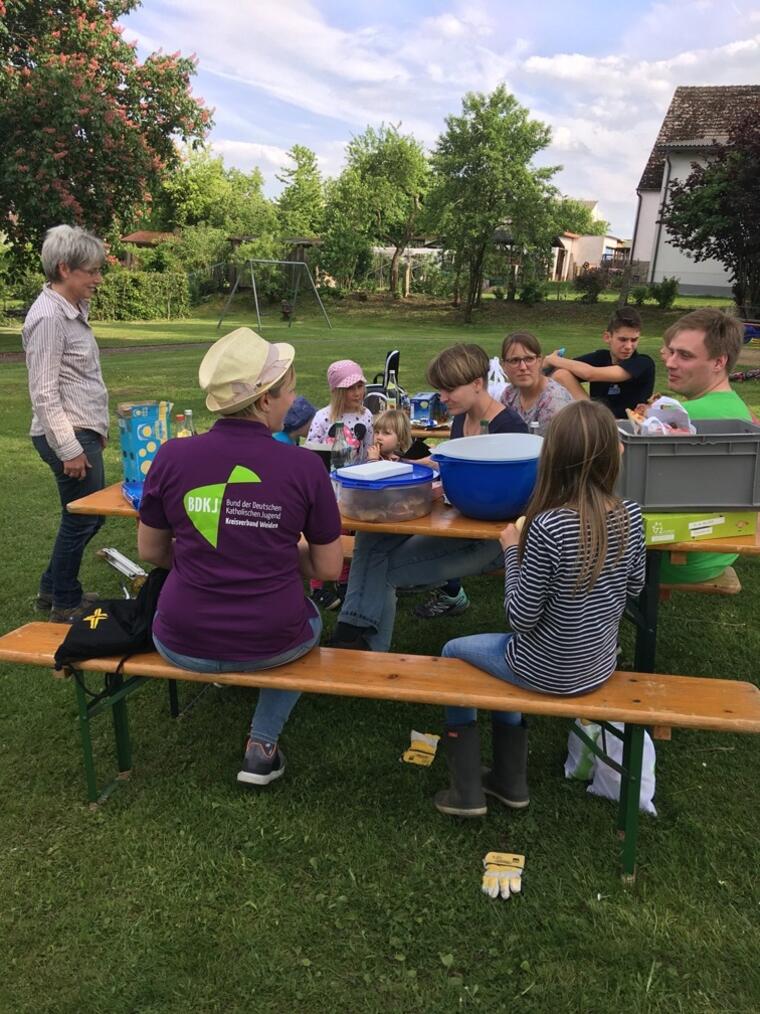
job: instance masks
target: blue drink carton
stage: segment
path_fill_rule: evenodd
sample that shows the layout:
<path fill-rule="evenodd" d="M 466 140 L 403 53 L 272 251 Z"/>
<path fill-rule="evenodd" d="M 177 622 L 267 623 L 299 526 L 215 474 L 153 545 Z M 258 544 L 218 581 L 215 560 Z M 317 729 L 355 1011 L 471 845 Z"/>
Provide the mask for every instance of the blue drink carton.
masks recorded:
<path fill-rule="evenodd" d="M 124 479 L 127 483 L 142 482 L 158 449 L 171 435 L 171 415 L 173 403 L 166 401 L 153 401 L 141 403 L 122 403 L 117 406 L 117 412 Z"/>
<path fill-rule="evenodd" d="M 421 392 L 410 398 L 410 418 L 412 423 L 421 426 L 433 426 L 445 419 L 447 415 L 446 409 L 440 399 L 440 395 L 436 392 Z"/>

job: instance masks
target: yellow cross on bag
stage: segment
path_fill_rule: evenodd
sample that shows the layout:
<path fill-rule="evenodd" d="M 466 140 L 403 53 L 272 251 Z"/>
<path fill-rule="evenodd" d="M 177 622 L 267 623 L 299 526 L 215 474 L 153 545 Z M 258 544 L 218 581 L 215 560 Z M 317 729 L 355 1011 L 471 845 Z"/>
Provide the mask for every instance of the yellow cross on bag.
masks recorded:
<path fill-rule="evenodd" d="M 85 621 L 88 621 L 92 630 L 96 630 L 100 621 L 108 618 L 108 614 L 97 607 L 94 612 L 84 618 Z"/>

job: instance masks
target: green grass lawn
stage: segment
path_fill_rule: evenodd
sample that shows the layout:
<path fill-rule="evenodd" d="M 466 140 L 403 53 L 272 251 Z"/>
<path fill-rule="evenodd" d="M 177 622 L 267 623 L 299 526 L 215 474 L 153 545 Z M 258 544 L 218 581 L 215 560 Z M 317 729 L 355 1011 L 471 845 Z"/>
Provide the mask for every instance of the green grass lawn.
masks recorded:
<path fill-rule="evenodd" d="M 672 742 L 658 744 L 658 819 L 642 818 L 638 886 L 626 891 L 616 875 L 615 808 L 561 777 L 569 723 L 541 718 L 531 721 L 531 808 L 516 816 L 493 807 L 484 822 L 459 823 L 436 814 L 430 797 L 446 780 L 442 757 L 428 770 L 398 763 L 412 728 L 439 731 L 443 716 L 433 707 L 304 696 L 284 732 L 289 773 L 267 792 L 246 792 L 234 783 L 255 695 L 247 691 L 211 689 L 180 721 L 169 719 L 165 685 L 148 686 L 130 700 L 134 778 L 94 814 L 86 808 L 72 687 L 43 672 L 5 665 L 0 671 L 1 952 L 0 1012 L 147 1012 L 457 1010 L 751 1012 L 760 1008 L 757 853 L 759 756 L 754 738 L 675 731 Z M 425 364 L 438 349 L 460 338 L 478 340 L 493 354 L 507 329 L 532 325 L 546 345 L 578 353 L 595 347 L 609 308 L 550 303 L 530 311 L 493 302 L 469 329 L 445 309 L 343 305 L 334 310 L 332 332 L 310 315 L 289 329 L 268 317 L 264 334 L 295 343 L 300 391 L 320 405 L 326 401 L 325 368 L 335 357 L 356 357 L 369 375 L 380 370 L 387 348 L 402 348 L 401 381 L 412 392 L 425 387 Z M 5 362 L 0 377 L 0 452 L 6 576 L 0 595 L 0 622 L 4 631 L 34 618 L 30 603 L 57 524 L 53 484 L 26 437 L 29 416 L 23 363 Z M 675 595 L 661 610 L 658 668 L 664 672 L 757 680 L 760 562 L 744 559 L 736 565 L 745 590 L 730 600 Z M 189 322 L 95 325 L 104 345 L 130 344 L 133 353 L 103 356 L 103 369 L 113 402 L 155 396 L 195 410 L 202 428 L 211 422 L 195 384 L 202 348 L 139 349 L 140 343 L 202 341 L 215 337 L 212 308 Z M 452 635 L 503 628 L 499 580 L 467 579 L 472 608 L 460 618 L 427 622 L 412 619 L 413 596 L 401 598 L 394 649 L 435 654 Z M 527 854 L 524 895 L 503 904 L 480 894 L 480 860 L 490 848 Z M 134 524 L 111 520 L 94 541 L 135 555 Z M 678 315 L 645 307 L 644 349 L 656 354 L 663 327 Z M 88 587 L 117 595 L 113 573 L 88 554 L 83 570 Z M 105 715 L 94 739 L 103 777 L 113 760 L 111 731 Z M 253 321 L 244 303 L 237 303 L 223 330 Z M 757 412 L 760 408 L 758 384 L 737 388 Z M 110 480 L 120 475 L 115 445 L 106 452 Z M 624 663 L 631 664 L 632 632 L 623 628 Z"/>

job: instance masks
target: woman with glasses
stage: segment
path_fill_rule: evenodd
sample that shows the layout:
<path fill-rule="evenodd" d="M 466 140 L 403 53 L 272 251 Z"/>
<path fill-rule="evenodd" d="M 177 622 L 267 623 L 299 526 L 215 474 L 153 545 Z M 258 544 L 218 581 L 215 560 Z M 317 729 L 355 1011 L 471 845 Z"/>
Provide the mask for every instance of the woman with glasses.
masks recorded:
<path fill-rule="evenodd" d="M 84 593 L 78 577 L 84 549 L 103 523 L 103 517 L 69 514 L 67 503 L 102 489 L 105 483 L 102 451 L 107 441 L 109 422 L 108 393 L 101 374 L 98 347 L 88 320 L 90 302 L 102 281 L 101 271 L 106 255 L 104 242 L 79 227 L 60 225 L 47 231 L 40 256 L 47 283 L 27 313 L 22 333 L 32 411 L 30 435 L 37 453 L 54 474 L 61 511 L 60 525 L 47 566 L 41 576 L 35 608 L 48 613 L 53 622 L 72 622 L 86 613 L 95 595 Z"/>
<path fill-rule="evenodd" d="M 539 341 L 531 332 L 512 332 L 503 340 L 501 356 L 502 366 L 510 383 L 501 396 L 503 404 L 518 414 L 526 424 L 537 423 L 540 433 L 558 411 L 573 400 L 568 390 L 552 378 L 544 375 L 542 371 L 543 358 Z"/>

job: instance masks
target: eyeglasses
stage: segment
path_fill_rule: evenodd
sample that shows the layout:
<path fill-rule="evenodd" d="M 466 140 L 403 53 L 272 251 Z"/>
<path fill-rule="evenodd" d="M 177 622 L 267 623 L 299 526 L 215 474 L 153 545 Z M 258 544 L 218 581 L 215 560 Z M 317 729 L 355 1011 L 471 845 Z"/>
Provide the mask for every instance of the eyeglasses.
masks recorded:
<path fill-rule="evenodd" d="M 101 267 L 90 269 L 80 267 L 76 269 L 76 270 L 91 277 L 95 277 L 102 274 L 102 269 Z"/>
<path fill-rule="evenodd" d="M 528 356 L 516 357 L 511 357 L 504 360 L 506 366 L 517 367 L 521 364 L 524 364 L 529 367 L 536 363 L 539 357 L 536 355 L 526 355 Z"/>

